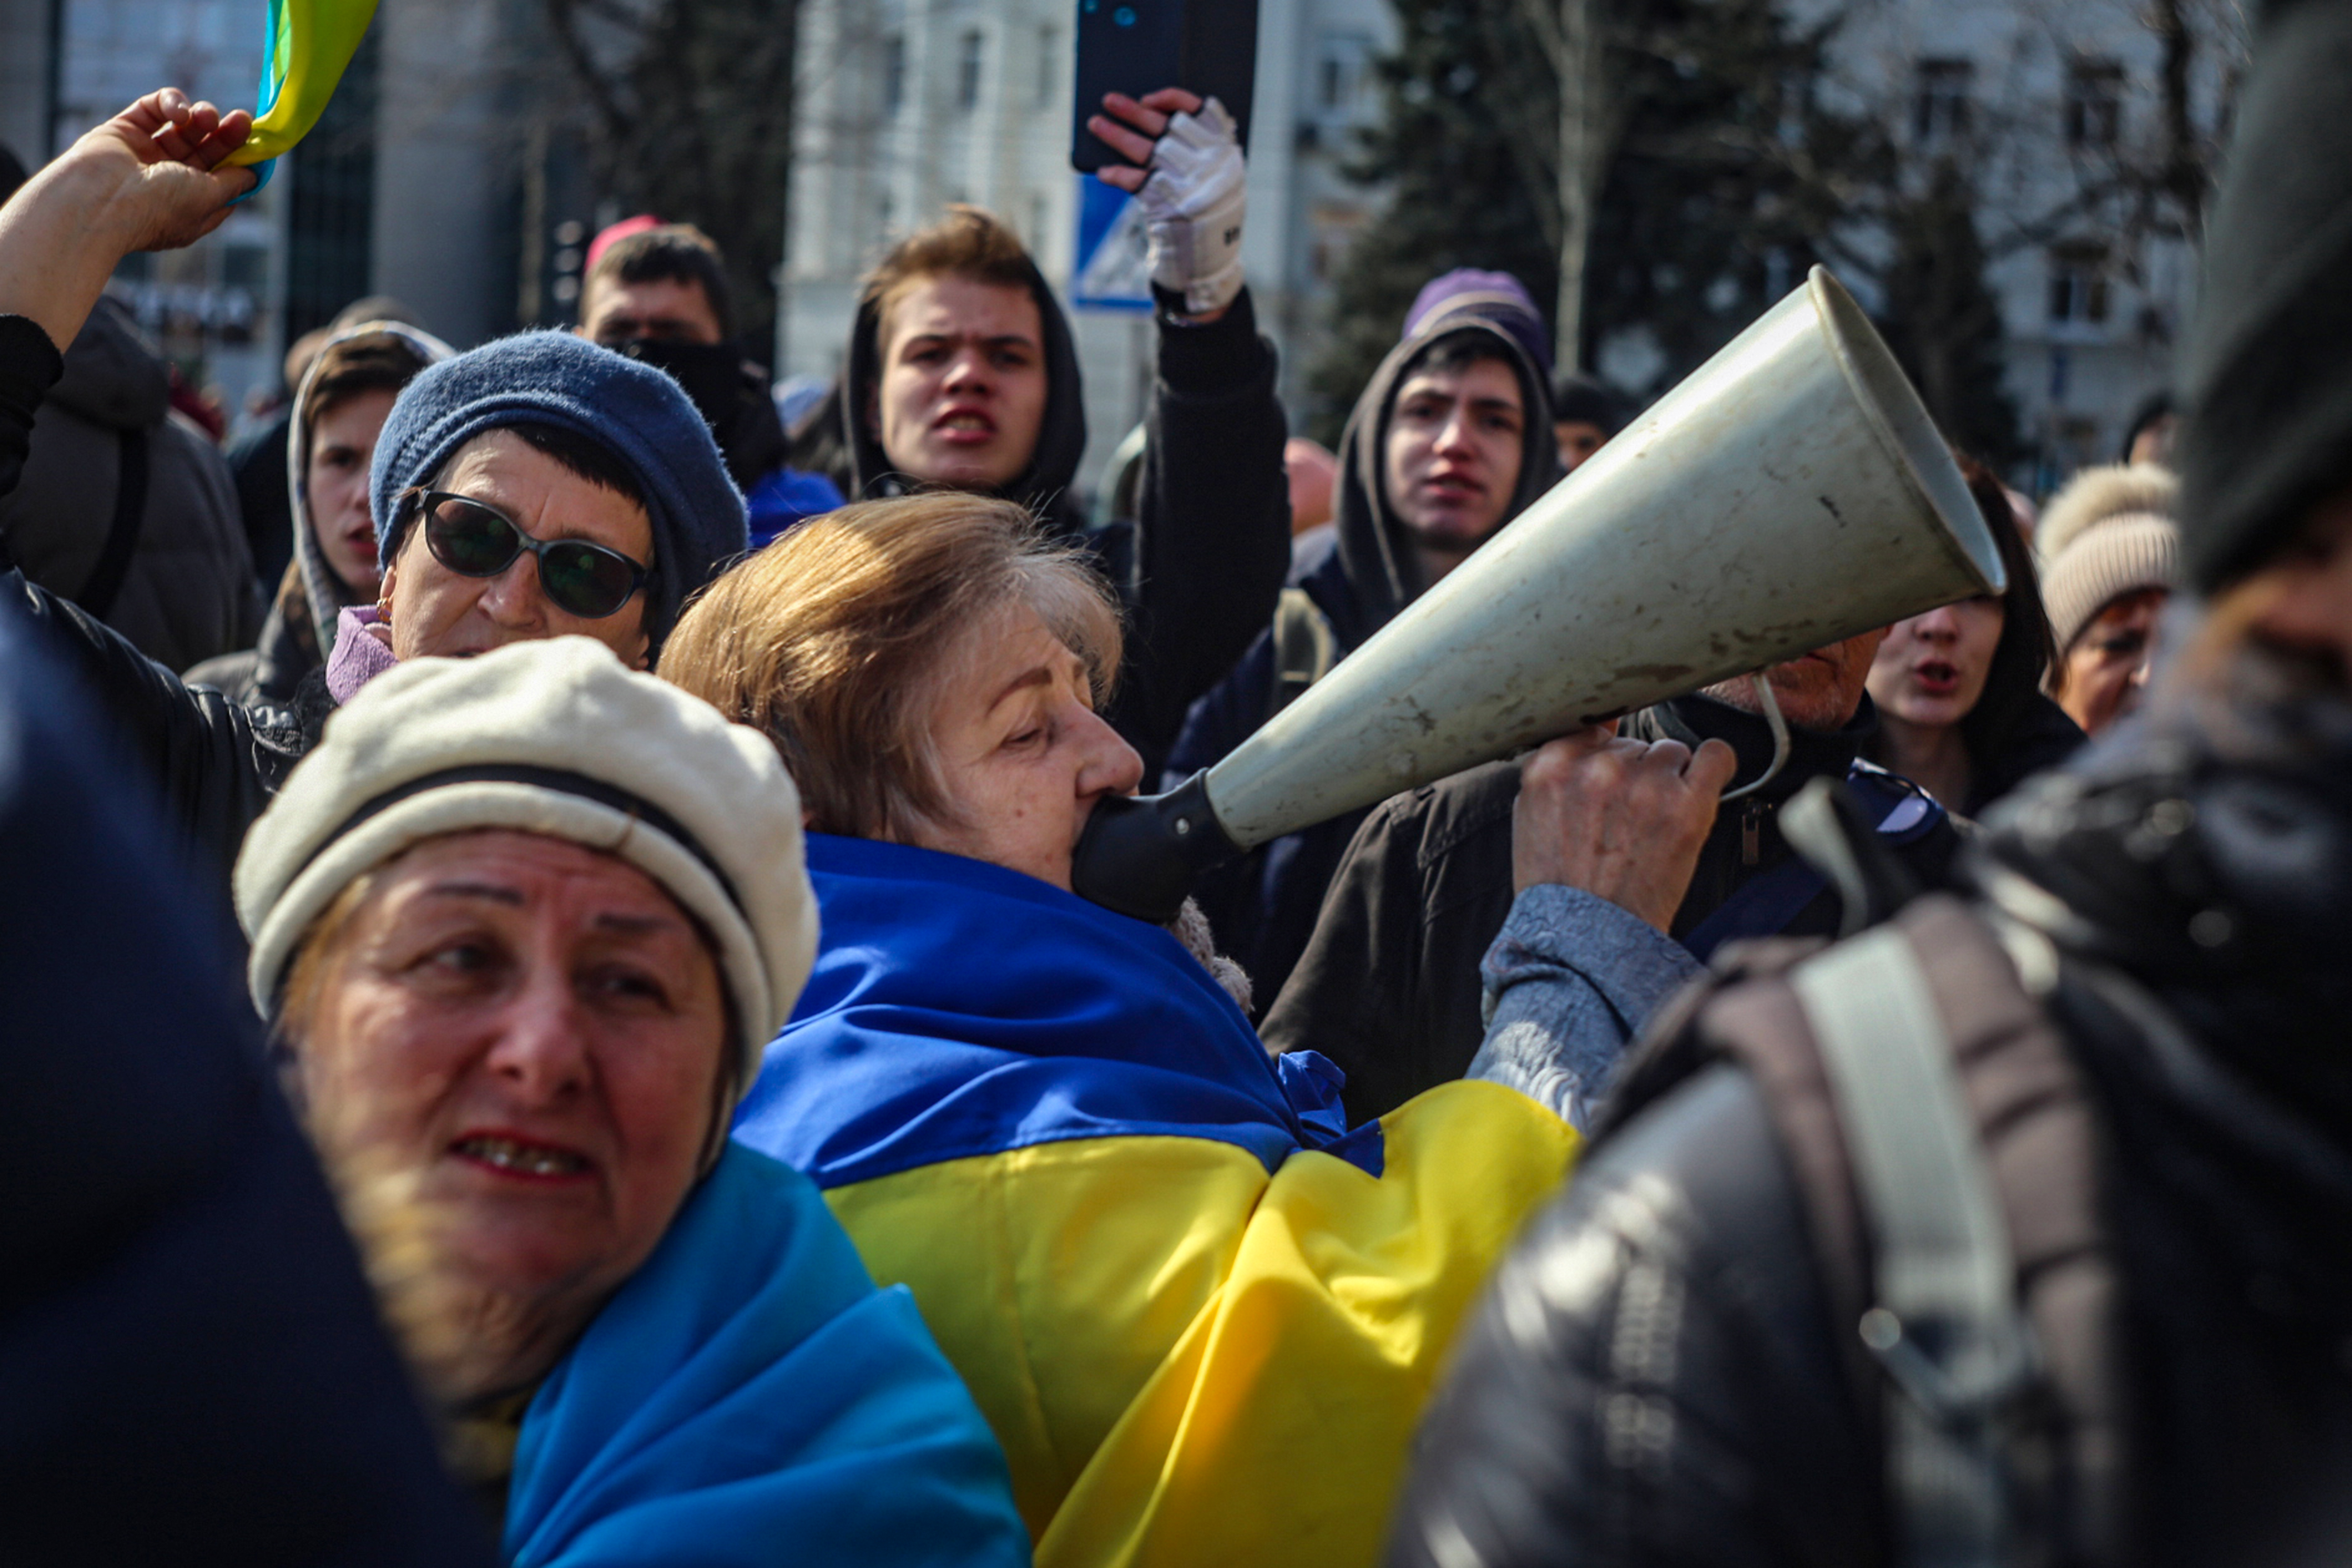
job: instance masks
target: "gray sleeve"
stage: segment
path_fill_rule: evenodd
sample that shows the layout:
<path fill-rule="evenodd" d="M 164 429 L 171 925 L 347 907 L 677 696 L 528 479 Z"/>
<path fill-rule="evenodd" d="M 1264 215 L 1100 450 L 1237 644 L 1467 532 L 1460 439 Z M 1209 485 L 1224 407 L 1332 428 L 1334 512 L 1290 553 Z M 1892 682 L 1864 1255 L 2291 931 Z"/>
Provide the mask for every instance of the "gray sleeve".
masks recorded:
<path fill-rule="evenodd" d="M 1681 945 L 1630 912 L 1583 889 L 1544 884 L 1521 892 L 1481 965 L 1486 1034 L 1465 1075 L 1517 1088 L 1583 1131 L 1591 1110 L 1606 1089 L 1623 1050 L 1659 1005 L 1687 982 L 1704 973 L 1703 966 Z"/>

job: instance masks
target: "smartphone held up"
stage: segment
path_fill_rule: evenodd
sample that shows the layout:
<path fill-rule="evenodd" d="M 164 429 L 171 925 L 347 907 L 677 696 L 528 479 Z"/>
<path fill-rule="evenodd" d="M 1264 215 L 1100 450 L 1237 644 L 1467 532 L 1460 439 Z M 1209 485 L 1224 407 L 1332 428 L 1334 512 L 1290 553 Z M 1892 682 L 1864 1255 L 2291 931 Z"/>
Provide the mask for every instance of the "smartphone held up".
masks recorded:
<path fill-rule="evenodd" d="M 1120 93 L 1138 100 L 1161 88 L 1180 87 L 1203 99 L 1218 99 L 1236 121 L 1240 142 L 1246 149 L 1255 61 L 1258 0 L 1077 0 L 1076 53 L 1071 163 L 1080 173 L 1092 173 L 1126 161 L 1088 129 L 1088 119 L 1101 112 L 1106 94 Z"/>

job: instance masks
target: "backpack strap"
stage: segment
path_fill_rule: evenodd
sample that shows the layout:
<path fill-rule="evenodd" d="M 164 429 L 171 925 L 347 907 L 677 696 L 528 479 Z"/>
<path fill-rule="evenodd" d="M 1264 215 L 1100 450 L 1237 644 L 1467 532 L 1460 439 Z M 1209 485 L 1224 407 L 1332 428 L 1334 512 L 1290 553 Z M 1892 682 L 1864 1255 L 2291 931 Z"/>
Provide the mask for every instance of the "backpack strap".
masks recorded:
<path fill-rule="evenodd" d="M 102 622 L 110 614 L 123 584 L 143 525 L 149 485 L 149 439 L 147 431 L 133 429 L 118 433 L 120 453 L 117 495 L 108 534 L 91 577 L 73 600 L 86 612 Z"/>
<path fill-rule="evenodd" d="M 1988 1528 L 2008 1563 L 2133 1562 L 2126 1507 L 2133 1468 L 2119 1314 L 2120 1285 L 2102 1198 L 2102 1134 L 2091 1093 L 2043 1005 L 2065 970 L 2046 938 L 1947 894 L 1927 894 L 1872 931 L 1835 947 L 1790 938 L 1731 945 L 1708 979 L 1668 1002 L 1622 1068 L 1594 1132 L 1601 1143 L 1713 1061 L 1736 1063 L 1757 1087 L 1794 1181 L 1858 1416 L 1886 1445 L 1889 1507 L 1908 1563 L 1994 1562 L 1979 1552 Z"/>
<path fill-rule="evenodd" d="M 1273 683 L 1267 717 L 1279 712 L 1330 671 L 1339 659 L 1338 641 L 1328 616 L 1303 588 L 1293 586 L 1281 590 L 1272 625 Z"/>
<path fill-rule="evenodd" d="M 1885 1405 L 1889 1481 L 1905 1561 L 1917 1568 L 1990 1568 L 2003 1561 L 2007 1533 L 2002 1415 L 2032 1375 L 2032 1337 L 2015 1298 L 2015 1262 L 1972 1115 L 1963 1101 L 1937 1001 L 1903 929 L 1885 925 L 1809 960 L 1790 973 L 1825 1067 L 1874 1250 L 1874 1304 L 1862 1317 L 1858 1331 L 1891 1375 Z"/>

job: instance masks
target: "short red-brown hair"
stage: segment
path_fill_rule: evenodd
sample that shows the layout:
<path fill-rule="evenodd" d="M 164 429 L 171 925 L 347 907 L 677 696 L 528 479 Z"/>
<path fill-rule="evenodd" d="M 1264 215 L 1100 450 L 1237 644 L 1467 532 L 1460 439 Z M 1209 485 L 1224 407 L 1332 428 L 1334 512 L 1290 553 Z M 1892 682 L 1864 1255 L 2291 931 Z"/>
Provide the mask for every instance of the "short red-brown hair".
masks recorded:
<path fill-rule="evenodd" d="M 944 275 L 962 277 L 984 283 L 1030 289 L 1035 277 L 1033 260 L 1016 235 L 992 215 L 978 207 L 959 204 L 950 205 L 942 220 L 901 238 L 861 280 L 859 306 L 875 308 L 881 335 L 887 336 L 889 312 L 908 291 L 929 278 Z"/>

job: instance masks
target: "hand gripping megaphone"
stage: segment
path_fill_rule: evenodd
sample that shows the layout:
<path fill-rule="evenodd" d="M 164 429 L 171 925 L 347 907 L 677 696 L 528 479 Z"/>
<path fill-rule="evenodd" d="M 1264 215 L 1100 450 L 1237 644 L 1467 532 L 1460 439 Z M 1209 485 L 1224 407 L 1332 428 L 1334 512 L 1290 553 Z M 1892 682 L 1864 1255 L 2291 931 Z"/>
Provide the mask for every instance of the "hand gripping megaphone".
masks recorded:
<path fill-rule="evenodd" d="M 1097 903 L 1155 923 L 1173 919 L 1200 872 L 1265 841 L 1588 724 L 1735 677 L 1966 596 L 2003 591 L 2006 577 L 1995 542 L 1942 438 L 1885 346 L 1844 288 L 1818 266 L 1801 285 L 1220 762 L 1164 795 L 1101 801 L 1074 852 L 1074 889 Z"/>

